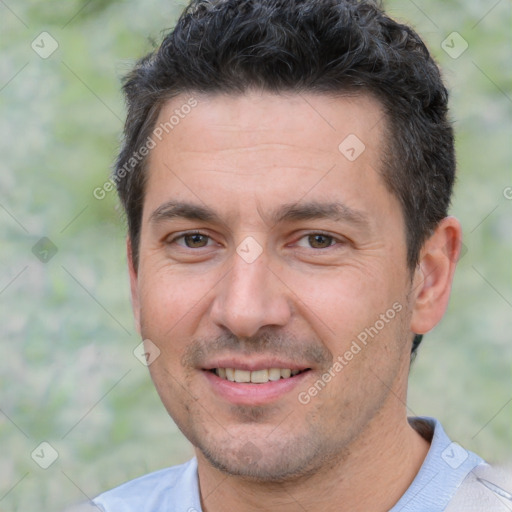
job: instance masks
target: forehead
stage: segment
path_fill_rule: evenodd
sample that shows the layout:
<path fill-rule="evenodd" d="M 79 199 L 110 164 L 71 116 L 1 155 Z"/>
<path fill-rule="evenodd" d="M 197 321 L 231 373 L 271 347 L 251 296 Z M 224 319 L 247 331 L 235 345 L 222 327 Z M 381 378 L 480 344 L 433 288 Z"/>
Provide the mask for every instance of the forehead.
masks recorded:
<path fill-rule="evenodd" d="M 357 135 L 369 147 L 380 141 L 385 125 L 385 120 L 380 103 L 370 95 L 353 95 L 301 94 L 297 93 L 281 94 L 257 91 L 241 94 L 182 94 L 168 101 L 162 106 L 156 125 L 164 128 L 163 138 L 180 144 L 183 150 L 197 149 L 197 138 L 190 138 L 190 132 L 197 129 L 196 135 L 204 145 L 208 143 L 211 149 L 225 150 L 226 138 L 229 146 L 235 148 L 237 144 L 268 142 L 272 143 L 289 142 L 303 144 L 303 149 L 332 150 L 349 134 Z M 192 109 L 187 106 L 193 101 L 197 106 Z"/>
<path fill-rule="evenodd" d="M 333 96 L 321 94 L 275 94 L 259 92 L 235 95 L 180 95 L 167 102 L 160 111 L 155 130 L 160 129 L 160 136 L 150 154 L 144 214 L 147 219 L 154 209 L 170 199 L 191 200 L 219 208 L 230 207 L 234 216 L 250 201 L 261 209 L 271 208 L 270 203 L 294 203 L 307 196 L 309 200 L 342 201 L 349 207 L 357 207 L 358 196 L 373 196 L 372 203 L 377 195 L 390 196 L 380 175 L 381 153 L 385 146 L 385 121 L 380 104 L 370 96 Z"/>

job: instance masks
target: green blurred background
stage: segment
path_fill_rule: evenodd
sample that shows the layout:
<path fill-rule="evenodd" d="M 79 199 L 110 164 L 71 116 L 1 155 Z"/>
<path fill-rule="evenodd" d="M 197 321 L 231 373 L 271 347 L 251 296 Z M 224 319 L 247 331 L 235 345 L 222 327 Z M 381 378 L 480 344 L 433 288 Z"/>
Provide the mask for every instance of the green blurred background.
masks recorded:
<path fill-rule="evenodd" d="M 124 226 L 113 191 L 103 201 L 93 198 L 93 189 L 104 184 L 117 151 L 124 113 L 119 81 L 136 59 L 148 51 L 172 25 L 185 4 L 171 1 L 0 1 L 0 226 L 2 237 L 0 256 L 0 319 L 2 355 L 0 365 L 0 511 L 54 511 L 151 470 L 182 462 L 192 455 L 191 448 L 161 406 L 146 369 L 132 353 L 139 341 L 133 328 L 124 251 Z M 452 95 L 452 115 L 457 133 L 459 176 L 452 212 L 463 221 L 466 249 L 458 268 L 449 311 L 442 323 L 426 336 L 411 375 L 410 414 L 437 416 L 453 438 L 494 463 L 512 462 L 512 289 L 511 285 L 512 205 L 511 146 L 511 76 L 510 1 L 396 1 L 385 3 L 393 16 L 414 25 L 425 39 L 441 65 Z M 41 442 L 48 442 L 59 456 L 47 470 L 37 465 L 54 453 L 47 447 L 37 448 Z"/>

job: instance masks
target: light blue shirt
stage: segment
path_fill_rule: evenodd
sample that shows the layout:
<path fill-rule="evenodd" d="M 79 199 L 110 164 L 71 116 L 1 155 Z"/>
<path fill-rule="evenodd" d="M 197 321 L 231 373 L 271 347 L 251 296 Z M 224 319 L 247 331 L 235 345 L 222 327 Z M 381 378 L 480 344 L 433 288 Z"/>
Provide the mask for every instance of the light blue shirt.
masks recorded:
<path fill-rule="evenodd" d="M 464 449 L 449 439 L 438 421 L 432 418 L 417 418 L 429 424 L 433 431 L 431 446 L 419 472 L 406 492 L 390 512 L 441 512 L 445 510 L 463 481 L 474 468 L 486 463 L 475 454 Z M 93 500 L 93 504 L 105 512 L 202 512 L 197 473 L 197 460 L 194 458 L 187 463 L 145 475 L 102 494 Z"/>

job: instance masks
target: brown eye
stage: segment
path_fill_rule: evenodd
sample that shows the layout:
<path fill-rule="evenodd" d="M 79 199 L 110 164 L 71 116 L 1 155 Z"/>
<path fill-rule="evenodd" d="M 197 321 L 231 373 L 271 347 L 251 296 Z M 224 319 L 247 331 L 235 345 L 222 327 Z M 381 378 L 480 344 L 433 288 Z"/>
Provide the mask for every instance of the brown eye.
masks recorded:
<path fill-rule="evenodd" d="M 331 246 L 333 241 L 333 237 L 326 235 L 318 233 L 319 234 L 313 234 L 308 236 L 308 242 L 312 248 L 318 249 L 322 249 Z"/>
<path fill-rule="evenodd" d="M 186 235 L 181 236 L 185 242 L 185 245 L 190 248 L 197 248 L 206 247 L 208 243 L 208 237 L 205 235 L 197 233 Z"/>

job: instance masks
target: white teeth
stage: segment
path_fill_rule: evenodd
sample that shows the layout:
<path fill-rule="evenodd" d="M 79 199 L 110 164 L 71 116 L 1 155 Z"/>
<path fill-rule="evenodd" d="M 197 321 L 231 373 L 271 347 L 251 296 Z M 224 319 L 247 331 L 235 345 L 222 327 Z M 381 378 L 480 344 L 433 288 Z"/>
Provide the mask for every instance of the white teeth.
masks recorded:
<path fill-rule="evenodd" d="M 268 372 L 268 377 L 270 381 L 276 381 L 280 379 L 281 377 L 281 373 L 280 369 L 276 368 L 270 368 Z"/>
<path fill-rule="evenodd" d="M 234 374 L 234 376 L 235 382 L 244 383 L 252 382 L 251 381 L 251 373 L 250 371 L 235 369 Z"/>
<path fill-rule="evenodd" d="M 270 381 L 275 381 L 292 377 L 300 373 L 300 370 L 295 370 L 274 368 L 252 371 L 229 368 L 215 368 L 215 374 L 220 377 L 228 380 L 232 382 L 245 383 L 266 383 Z"/>
<path fill-rule="evenodd" d="M 268 370 L 264 369 L 265 370 L 252 371 L 250 377 L 252 383 L 264 383 L 268 382 L 269 378 L 269 374 Z"/>

